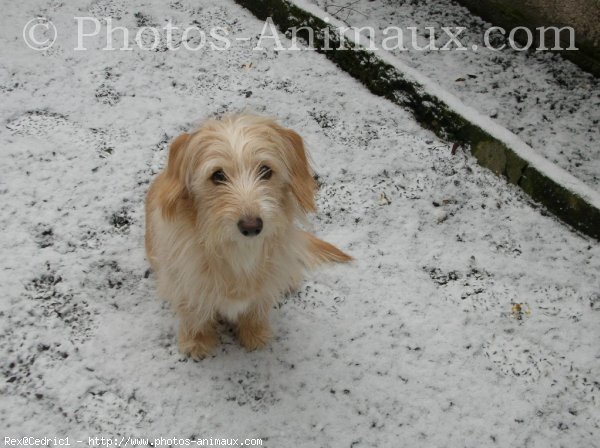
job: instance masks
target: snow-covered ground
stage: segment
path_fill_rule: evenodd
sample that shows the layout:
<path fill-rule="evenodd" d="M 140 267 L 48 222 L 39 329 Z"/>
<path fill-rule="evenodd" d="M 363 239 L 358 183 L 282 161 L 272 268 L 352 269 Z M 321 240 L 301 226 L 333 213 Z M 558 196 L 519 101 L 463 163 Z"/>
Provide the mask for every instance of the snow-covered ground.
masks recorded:
<path fill-rule="evenodd" d="M 391 50 L 393 54 L 460 98 L 465 103 L 510 129 L 541 154 L 600 192 L 600 81 L 558 55 L 540 51 L 534 52 L 516 51 L 502 41 L 498 32 L 491 33 L 490 43 L 496 48 L 506 44 L 506 49 L 496 52 L 484 46 L 484 33 L 492 25 L 470 14 L 468 10 L 452 0 L 304 0 L 319 6 L 335 17 L 354 27 L 370 27 L 375 31 L 374 38 L 378 48 L 382 48 L 383 39 L 394 35 L 394 31 L 382 32 L 388 27 L 397 27 L 403 30 L 405 50 Z M 435 28 L 436 48 L 442 48 L 450 38 L 441 28 L 448 27 L 455 33 L 458 26 L 467 28 L 459 36 L 467 51 L 419 51 L 412 48 L 410 27 L 417 27 L 418 47 L 423 49 L 430 43 L 428 27 Z M 394 45 L 394 40 L 387 40 L 387 48 Z M 548 45 L 554 45 L 553 39 L 548 38 Z M 472 51 L 472 45 L 477 45 L 477 51 Z M 453 44 L 448 47 L 454 49 L 457 45 Z M 368 36 L 368 31 L 364 30 L 363 35 Z"/>
<path fill-rule="evenodd" d="M 252 51 L 263 24 L 233 2 L 98 0 L 76 4 L 40 0 L 3 4 L 0 70 L 1 220 L 0 247 L 2 252 L 0 316 L 0 436 L 46 435 L 83 440 L 93 436 L 262 437 L 266 446 L 451 446 L 600 446 L 600 244 L 575 233 L 460 151 L 452 157 L 450 147 L 416 124 L 409 113 L 370 93 L 324 58 L 312 52 Z M 272 315 L 275 338 L 266 350 L 249 353 L 240 348 L 229 329 L 221 328 L 222 343 L 214 356 L 199 362 L 182 359 L 175 344 L 175 320 L 166 304 L 157 299 L 143 251 L 143 198 L 150 179 L 164 164 L 168 141 L 205 117 L 246 108 L 273 116 L 304 135 L 321 182 L 314 231 L 357 257 L 353 265 L 329 267 L 309 276 L 298 293 L 284 299 Z M 226 26 L 232 36 L 252 38 L 235 42 L 228 51 L 102 51 L 104 39 L 89 39 L 90 51 L 74 52 L 75 16 L 91 14 L 130 28 L 172 20 L 175 25 Z M 23 25 L 38 14 L 50 18 L 64 34 L 46 54 L 27 49 L 20 36 Z"/>

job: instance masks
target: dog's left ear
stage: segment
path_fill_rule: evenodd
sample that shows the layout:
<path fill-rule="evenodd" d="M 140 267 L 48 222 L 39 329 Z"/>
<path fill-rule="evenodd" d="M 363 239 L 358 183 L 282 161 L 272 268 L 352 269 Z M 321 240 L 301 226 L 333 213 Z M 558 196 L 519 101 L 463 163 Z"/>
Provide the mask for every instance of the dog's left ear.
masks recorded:
<path fill-rule="evenodd" d="M 314 197 L 315 195 L 316 185 L 301 136 L 291 129 L 281 129 L 280 132 L 282 136 L 289 144 L 290 151 L 288 156 L 289 158 L 291 173 L 291 190 L 301 208 L 305 212 L 312 212 L 316 211 L 316 207 Z"/>
<path fill-rule="evenodd" d="M 183 199 L 187 198 L 185 149 L 190 138 L 190 134 L 181 134 L 170 144 L 167 166 L 164 172 L 165 180 L 166 181 L 160 192 L 160 201 L 163 216 L 168 219 L 173 217 L 177 208 L 177 204 Z"/>

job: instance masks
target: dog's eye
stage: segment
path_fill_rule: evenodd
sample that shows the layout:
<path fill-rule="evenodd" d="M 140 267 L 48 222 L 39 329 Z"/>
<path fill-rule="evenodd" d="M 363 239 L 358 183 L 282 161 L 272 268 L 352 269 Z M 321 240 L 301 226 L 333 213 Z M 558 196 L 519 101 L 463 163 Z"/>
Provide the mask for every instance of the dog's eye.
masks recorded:
<path fill-rule="evenodd" d="M 262 165 L 259 170 L 259 175 L 260 179 L 266 180 L 270 179 L 273 173 L 271 168 L 265 165 Z"/>
<path fill-rule="evenodd" d="M 214 184 L 221 184 L 226 182 L 227 178 L 223 170 L 217 170 L 212 174 L 211 179 Z"/>

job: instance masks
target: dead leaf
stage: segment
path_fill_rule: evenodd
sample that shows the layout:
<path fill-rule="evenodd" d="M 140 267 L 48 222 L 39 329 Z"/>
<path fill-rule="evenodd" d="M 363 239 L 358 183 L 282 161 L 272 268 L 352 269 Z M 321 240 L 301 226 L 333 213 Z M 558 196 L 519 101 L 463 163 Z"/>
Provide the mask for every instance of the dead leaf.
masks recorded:
<path fill-rule="evenodd" d="M 455 142 L 452 147 L 451 152 L 452 155 L 455 155 L 457 150 L 460 146 L 460 144 L 456 142 Z"/>
<path fill-rule="evenodd" d="M 528 305 L 524 303 L 513 303 L 511 310 L 512 315 L 514 318 L 518 320 L 522 320 L 524 315 L 525 316 L 529 316 L 531 315 L 531 311 Z"/>
<path fill-rule="evenodd" d="M 381 192 L 380 194 L 379 201 L 379 205 L 389 205 L 391 204 L 391 200 L 386 196 L 385 192 Z"/>

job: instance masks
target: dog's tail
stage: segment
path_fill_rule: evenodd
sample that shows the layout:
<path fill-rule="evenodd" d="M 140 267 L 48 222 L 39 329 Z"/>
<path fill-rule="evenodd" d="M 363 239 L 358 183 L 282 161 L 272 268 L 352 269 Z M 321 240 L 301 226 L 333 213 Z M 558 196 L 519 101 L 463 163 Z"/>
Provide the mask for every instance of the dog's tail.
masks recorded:
<path fill-rule="evenodd" d="M 308 258 L 307 262 L 310 267 L 314 267 L 322 264 L 331 262 L 342 263 L 353 261 L 353 258 L 331 244 L 326 242 L 307 232 L 303 232 L 308 244 Z"/>

